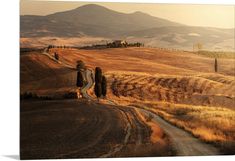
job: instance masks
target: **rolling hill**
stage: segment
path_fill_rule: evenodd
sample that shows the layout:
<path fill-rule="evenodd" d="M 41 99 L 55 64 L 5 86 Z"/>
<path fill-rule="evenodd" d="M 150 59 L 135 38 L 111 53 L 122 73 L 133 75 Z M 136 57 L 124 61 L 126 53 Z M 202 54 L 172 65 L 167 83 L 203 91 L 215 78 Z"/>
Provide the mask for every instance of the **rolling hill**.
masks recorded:
<path fill-rule="evenodd" d="M 80 39 L 93 38 L 100 38 L 105 42 L 114 39 L 125 39 L 131 42 L 139 41 L 145 43 L 147 46 L 171 48 L 177 48 L 191 50 L 194 43 L 202 43 L 204 49 L 215 50 L 229 50 L 231 51 L 235 49 L 234 44 L 234 29 L 224 29 L 208 27 L 197 27 L 181 24 L 157 17 L 155 17 L 139 11 L 127 14 L 111 10 L 102 6 L 92 4 L 88 4 L 68 11 L 59 12 L 45 16 L 23 15 L 20 18 L 20 26 L 21 38 L 31 38 L 28 42 L 34 42 L 36 41 L 41 42 L 41 38 L 49 37 L 47 40 L 53 44 L 58 45 L 59 41 L 54 41 L 55 39 L 74 38 Z M 71 45 L 71 40 L 63 41 L 63 45 Z M 25 42 L 23 39 L 21 45 L 25 46 Z M 41 45 L 49 45 L 42 42 Z M 100 44 L 100 41 L 95 42 Z"/>
<path fill-rule="evenodd" d="M 127 32 L 146 29 L 155 27 L 170 26 L 176 26 L 180 25 L 180 24 L 159 18 L 151 16 L 147 14 L 141 12 L 137 12 L 129 14 L 122 13 L 114 11 L 98 5 L 90 4 L 88 5 L 82 6 L 75 9 L 63 12 L 60 12 L 45 16 L 21 16 L 21 29 L 22 37 L 52 36 L 64 36 L 71 37 L 88 35 L 91 36 L 101 36 L 110 37 L 120 35 Z"/>

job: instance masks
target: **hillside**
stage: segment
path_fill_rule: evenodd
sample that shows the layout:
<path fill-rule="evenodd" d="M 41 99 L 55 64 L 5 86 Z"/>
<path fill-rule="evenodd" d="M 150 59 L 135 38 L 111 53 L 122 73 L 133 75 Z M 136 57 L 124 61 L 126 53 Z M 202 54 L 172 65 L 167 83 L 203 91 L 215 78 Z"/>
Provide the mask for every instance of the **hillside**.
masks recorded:
<path fill-rule="evenodd" d="M 119 88 L 117 92 L 122 96 L 126 96 L 135 94 L 131 97 L 140 98 L 148 100 L 162 100 L 181 103 L 200 105 L 210 104 L 209 105 L 233 107 L 234 90 L 234 59 L 218 59 L 219 69 L 219 73 L 214 74 L 214 59 L 207 57 L 181 51 L 166 51 L 155 48 L 127 48 L 123 49 L 90 50 L 64 49 L 51 49 L 50 52 L 53 55 L 55 51 L 60 55 L 60 61 L 75 67 L 77 60 L 83 60 L 89 68 L 94 68 L 99 65 L 107 75 L 111 84 L 115 85 L 115 80 Z M 21 55 L 21 91 L 34 91 L 43 94 L 49 93 L 51 94 L 64 91 L 76 90 L 75 81 L 76 83 L 76 72 L 63 66 L 48 58 L 47 56 L 32 52 L 31 54 Z M 137 91 L 142 91 L 141 96 L 139 95 Z M 144 86 L 146 82 L 149 86 Z"/>
<path fill-rule="evenodd" d="M 164 50 L 156 48 L 127 48 L 88 50 L 52 48 L 49 52 L 52 56 L 56 51 L 59 55 L 60 61 L 75 67 L 77 59 L 84 61 L 88 68 L 93 69 L 97 66 L 101 67 L 107 79 L 108 84 L 107 99 L 119 105 L 124 105 L 133 106 L 150 111 L 160 116 L 172 124 L 177 126 L 189 132 L 202 140 L 213 144 L 219 147 L 222 153 L 227 154 L 234 154 L 234 145 L 235 134 L 234 136 L 235 116 L 234 108 L 235 92 L 234 70 L 235 59 L 218 58 L 218 73 L 214 73 L 214 58 L 209 57 L 182 51 L 176 51 Z M 58 97 L 68 92 L 77 92 L 76 81 L 76 72 L 40 53 L 30 52 L 31 53 L 21 55 L 21 92 L 33 92 L 40 96 L 42 95 L 54 97 Z M 95 98 L 92 87 L 88 92 L 91 96 Z"/>
<path fill-rule="evenodd" d="M 235 50 L 234 43 L 234 29 L 224 29 L 208 27 L 194 27 L 181 24 L 157 17 L 155 17 L 139 11 L 132 13 L 123 13 L 112 10 L 99 5 L 89 4 L 67 11 L 60 12 L 44 16 L 24 15 L 20 16 L 20 20 L 21 46 L 25 47 L 26 45 L 34 47 L 39 43 L 42 46 L 48 46 L 49 44 L 62 45 L 81 46 L 85 44 L 103 44 L 114 39 L 124 39 L 130 42 L 143 42 L 147 46 L 184 49 L 187 50 L 192 50 L 193 43 L 202 43 L 204 49 L 233 51 Z M 31 43 L 25 44 L 27 38 Z M 88 40 L 93 39 L 93 42 Z"/>
<path fill-rule="evenodd" d="M 76 82 L 76 71 L 71 69 L 67 68 L 51 59 L 47 56 L 37 52 L 30 52 L 32 53 L 21 55 L 20 58 L 20 87 L 21 93 L 28 92 L 32 92 L 36 93 L 40 95 L 48 95 L 50 96 L 63 95 L 67 92 L 74 91 L 76 91 L 76 87 L 74 86 Z"/>
<path fill-rule="evenodd" d="M 137 12 L 129 14 L 122 13 L 111 10 L 101 6 L 97 5 L 89 4 L 91 5 L 85 5 L 69 11 L 60 12 L 45 16 L 21 16 L 21 37 L 34 37 L 47 36 L 70 37 L 79 37 L 84 35 L 98 37 L 100 36 L 105 37 L 115 37 L 129 31 L 133 31 L 145 29 L 154 27 L 171 26 L 181 25 L 170 21 L 155 17 L 149 15 L 141 12 Z"/>

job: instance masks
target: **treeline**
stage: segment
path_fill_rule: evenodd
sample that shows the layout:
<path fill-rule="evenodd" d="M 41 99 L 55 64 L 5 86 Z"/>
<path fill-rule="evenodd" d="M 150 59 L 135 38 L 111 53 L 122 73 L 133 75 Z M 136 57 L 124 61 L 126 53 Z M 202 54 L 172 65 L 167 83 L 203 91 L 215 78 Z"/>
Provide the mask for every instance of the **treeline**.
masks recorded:
<path fill-rule="evenodd" d="M 20 48 L 20 52 L 21 54 L 29 52 L 34 52 L 34 51 L 38 52 L 42 52 L 44 50 L 41 48 Z"/>
<path fill-rule="evenodd" d="M 39 100 L 37 99 L 44 100 L 52 100 L 52 97 L 46 96 L 39 96 L 35 93 L 29 92 L 23 92 L 25 93 L 21 93 L 20 96 L 20 100 Z"/>
<path fill-rule="evenodd" d="M 63 49 L 67 48 L 71 48 L 71 46 L 61 45 L 60 46 L 54 45 L 48 45 L 47 49 L 48 47 L 48 49 L 57 48 L 65 48 Z"/>
<path fill-rule="evenodd" d="M 125 42 L 121 43 L 111 42 L 112 43 L 108 43 L 106 44 L 107 48 L 119 48 L 134 47 L 143 47 L 144 45 L 144 44 L 139 42 L 131 43 Z"/>
<path fill-rule="evenodd" d="M 78 97 L 77 92 L 67 91 L 69 92 L 64 93 L 63 95 L 51 96 L 40 96 L 35 93 L 29 92 L 25 92 L 20 94 L 20 100 L 51 100 L 66 99 L 77 99 Z"/>
<path fill-rule="evenodd" d="M 112 43 L 102 44 L 96 44 L 89 46 L 85 46 L 77 48 L 79 47 L 76 48 L 80 49 L 98 49 L 113 48 L 120 48 L 135 47 L 144 47 L 144 44 L 139 42 L 131 43 L 120 43 L 110 42 Z"/>

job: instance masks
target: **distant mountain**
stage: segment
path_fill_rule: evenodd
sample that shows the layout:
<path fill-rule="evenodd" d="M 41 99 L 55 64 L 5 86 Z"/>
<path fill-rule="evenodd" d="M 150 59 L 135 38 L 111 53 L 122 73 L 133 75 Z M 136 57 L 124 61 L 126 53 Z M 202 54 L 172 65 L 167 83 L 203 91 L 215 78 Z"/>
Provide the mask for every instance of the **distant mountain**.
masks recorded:
<path fill-rule="evenodd" d="M 122 13 L 114 11 L 98 5 L 90 4 L 89 5 L 85 5 L 69 11 L 55 13 L 50 15 L 44 16 L 21 16 L 21 36 L 24 37 L 52 36 L 64 36 L 73 37 L 86 35 L 91 36 L 95 36 L 110 37 L 120 35 L 124 33 L 133 31 L 142 30 L 155 27 L 172 26 L 177 26 L 181 25 L 181 24 L 155 17 L 149 15 L 141 12 L 136 12 L 129 14 Z"/>
<path fill-rule="evenodd" d="M 234 43 L 234 29 L 225 29 L 206 27 L 194 27 L 181 24 L 156 17 L 138 11 L 130 14 L 122 13 L 114 11 L 99 5 L 89 4 L 90 5 L 85 5 L 72 10 L 52 14 L 45 16 L 40 16 L 26 15 L 20 17 L 20 25 L 21 37 L 29 38 L 32 37 L 46 37 L 50 36 L 57 37 L 102 37 L 106 39 L 125 39 L 129 41 L 140 41 L 150 46 L 169 47 L 185 49 L 192 49 L 192 44 L 200 42 L 208 49 L 229 50 L 235 50 Z"/>

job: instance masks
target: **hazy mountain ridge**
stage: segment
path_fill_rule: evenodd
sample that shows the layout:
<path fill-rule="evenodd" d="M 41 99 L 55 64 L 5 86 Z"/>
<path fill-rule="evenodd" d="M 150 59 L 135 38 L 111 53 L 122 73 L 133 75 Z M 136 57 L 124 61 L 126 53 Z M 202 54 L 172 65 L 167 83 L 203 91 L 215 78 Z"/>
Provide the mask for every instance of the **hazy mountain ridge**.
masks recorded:
<path fill-rule="evenodd" d="M 128 14 L 114 11 L 99 5 L 89 4 L 90 5 L 85 5 L 69 11 L 59 12 L 45 16 L 35 16 L 31 15 L 21 16 L 20 26 L 21 37 L 45 37 L 49 36 L 54 37 L 81 37 L 85 36 L 94 37 L 102 37 L 110 39 L 126 39 L 131 41 L 135 41 L 137 40 L 142 41 L 148 45 L 153 46 L 157 46 L 181 48 L 192 48 L 192 44 L 199 42 L 210 48 L 218 48 L 229 50 L 234 50 L 234 29 L 224 29 L 208 27 L 198 27 L 188 26 L 152 16 L 139 11 Z"/>
<path fill-rule="evenodd" d="M 176 26 L 180 24 L 159 18 L 157 18 L 141 12 L 136 12 L 129 14 L 122 13 L 111 10 L 101 6 L 89 4 L 72 10 L 61 12 L 56 13 L 45 16 L 21 16 L 21 32 L 23 37 L 31 37 L 44 36 L 46 33 L 51 36 L 80 36 L 84 35 L 95 36 L 106 36 L 104 37 L 116 36 L 128 32 L 156 27 L 169 26 Z M 47 30 L 48 32 L 39 32 L 42 30 Z"/>

